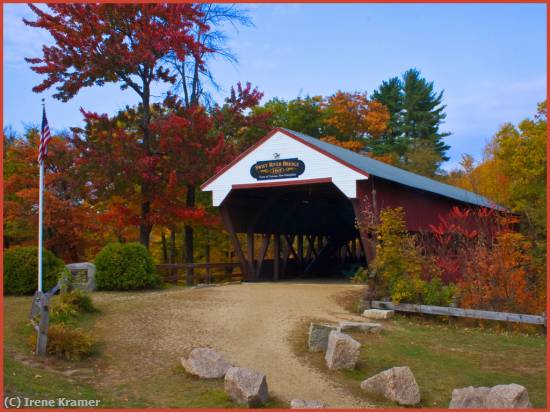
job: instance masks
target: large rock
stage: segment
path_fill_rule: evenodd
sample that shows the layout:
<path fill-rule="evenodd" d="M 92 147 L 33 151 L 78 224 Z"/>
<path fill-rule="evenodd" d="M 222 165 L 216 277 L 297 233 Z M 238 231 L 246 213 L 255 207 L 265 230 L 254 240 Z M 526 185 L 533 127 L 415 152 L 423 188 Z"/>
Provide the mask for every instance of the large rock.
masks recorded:
<path fill-rule="evenodd" d="M 385 398 L 403 405 L 417 405 L 420 401 L 420 390 L 412 372 L 409 367 L 394 367 L 371 377 L 362 382 L 360 386 L 364 390 L 370 393 L 381 396 Z"/>
<path fill-rule="evenodd" d="M 452 398 L 448 408 L 454 409 L 473 408 L 484 408 L 485 403 L 485 399 L 489 392 L 490 388 L 484 387 L 475 387 L 471 386 L 469 387 L 454 389 L 452 392 Z"/>
<path fill-rule="evenodd" d="M 378 323 L 362 322 L 343 321 L 339 323 L 339 327 L 341 332 L 348 331 L 354 331 L 369 332 L 376 333 L 382 331 L 382 325 Z"/>
<path fill-rule="evenodd" d="M 485 401 L 486 408 L 496 409 L 521 408 L 532 408 L 529 398 L 527 389 L 519 384 L 509 384 L 507 385 L 497 385 L 491 388 Z"/>
<path fill-rule="evenodd" d="M 454 409 L 465 409 L 476 408 L 499 409 L 522 408 L 531 408 L 532 406 L 529 400 L 527 389 L 521 385 L 515 384 L 497 385 L 491 388 L 485 387 L 469 387 L 454 389 L 452 393 L 452 397 L 449 408 Z"/>
<path fill-rule="evenodd" d="M 317 409 L 326 408 L 326 405 L 320 401 L 310 400 L 297 399 L 293 399 L 290 404 L 291 409 Z"/>
<path fill-rule="evenodd" d="M 265 403 L 269 398 L 266 376 L 260 373 L 250 369 L 237 367 L 231 367 L 225 375 L 225 391 L 236 403 L 250 407 L 258 407 Z"/>
<path fill-rule="evenodd" d="M 368 309 L 363 312 L 363 316 L 364 316 L 371 319 L 382 319 L 384 320 L 389 319 L 394 316 L 394 311 L 392 310 L 370 309 Z"/>
<path fill-rule="evenodd" d="M 316 323 L 311 323 L 309 330 L 308 347 L 309 351 L 314 352 L 324 352 L 327 348 L 328 340 L 330 332 L 337 329 L 336 326 L 329 325 Z"/>
<path fill-rule="evenodd" d="M 329 335 L 327 350 L 325 356 L 326 364 L 329 369 L 353 369 L 355 366 L 360 354 L 360 343 L 355 340 L 350 336 L 333 330 Z"/>
<path fill-rule="evenodd" d="M 224 358 L 221 354 L 210 348 L 196 348 L 192 350 L 187 359 L 181 357 L 181 364 L 188 373 L 204 378 L 220 378 L 224 377 L 228 369 L 232 367 L 231 363 Z"/>

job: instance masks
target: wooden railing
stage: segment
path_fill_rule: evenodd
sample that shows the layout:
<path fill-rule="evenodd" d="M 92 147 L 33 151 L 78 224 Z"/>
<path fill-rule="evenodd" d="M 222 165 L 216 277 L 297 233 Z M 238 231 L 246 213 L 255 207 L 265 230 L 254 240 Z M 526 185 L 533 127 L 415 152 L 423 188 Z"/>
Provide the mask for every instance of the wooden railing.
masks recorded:
<path fill-rule="evenodd" d="M 428 305 L 410 304 L 405 303 L 395 304 L 391 302 L 381 301 L 371 301 L 371 307 L 379 309 L 389 309 L 398 311 L 437 315 L 459 317 L 512 322 L 525 323 L 529 324 L 542 325 L 546 326 L 546 317 L 544 314 L 541 316 L 535 315 L 488 311 L 482 310 L 466 309 L 451 307 L 432 306 Z"/>
<path fill-rule="evenodd" d="M 242 281 L 244 276 L 240 272 L 240 263 L 229 262 L 227 263 L 201 263 L 179 264 L 160 264 L 156 266 L 164 281 L 170 283 L 176 283 L 183 282 L 190 285 L 217 283 L 233 281 Z M 238 273 L 234 269 L 239 269 Z"/>

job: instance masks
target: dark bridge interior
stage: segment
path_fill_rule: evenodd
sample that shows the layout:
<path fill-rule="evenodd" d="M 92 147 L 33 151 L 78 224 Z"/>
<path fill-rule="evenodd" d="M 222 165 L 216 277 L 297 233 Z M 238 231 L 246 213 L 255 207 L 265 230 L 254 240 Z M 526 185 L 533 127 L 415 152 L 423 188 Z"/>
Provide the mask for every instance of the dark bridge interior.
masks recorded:
<path fill-rule="evenodd" d="M 356 207 L 333 183 L 318 183 L 314 184 L 255 188 L 251 189 L 233 189 L 221 206 L 222 217 L 232 239 L 234 247 L 243 267 L 247 280 L 275 280 L 295 277 L 348 275 L 360 264 L 365 263 L 365 256 L 356 224 Z"/>

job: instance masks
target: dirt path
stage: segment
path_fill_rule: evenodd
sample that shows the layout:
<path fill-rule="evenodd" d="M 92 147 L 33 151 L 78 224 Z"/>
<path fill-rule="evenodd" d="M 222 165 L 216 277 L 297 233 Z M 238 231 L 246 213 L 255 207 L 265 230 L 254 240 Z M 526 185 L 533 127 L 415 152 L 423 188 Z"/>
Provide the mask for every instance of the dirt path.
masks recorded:
<path fill-rule="evenodd" d="M 366 400 L 354 397 L 317 371 L 303 364 L 294 354 L 289 339 L 294 328 L 306 319 L 342 320 L 354 318 L 336 302 L 333 297 L 357 287 L 347 284 L 281 282 L 247 284 L 199 289 L 179 289 L 157 292 L 126 294 L 96 294 L 95 300 L 104 313 L 96 325 L 97 332 L 105 343 L 105 354 L 110 366 L 105 369 L 104 385 L 159 372 L 164 369 L 173 367 L 181 356 L 197 346 L 209 346 L 222 352 L 235 364 L 261 371 L 267 375 L 268 385 L 271 393 L 286 402 L 295 397 L 320 400 L 332 407 L 368 407 Z"/>

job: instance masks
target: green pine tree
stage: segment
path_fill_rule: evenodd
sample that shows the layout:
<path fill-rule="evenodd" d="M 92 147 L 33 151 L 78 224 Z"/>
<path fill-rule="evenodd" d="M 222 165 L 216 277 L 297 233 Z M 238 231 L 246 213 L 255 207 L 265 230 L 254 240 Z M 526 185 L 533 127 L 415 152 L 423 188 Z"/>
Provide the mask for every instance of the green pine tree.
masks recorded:
<path fill-rule="evenodd" d="M 379 102 L 385 105 L 390 113 L 390 118 L 386 132 L 378 139 L 371 141 L 370 145 L 374 154 L 379 155 L 383 155 L 389 153 L 396 154 L 398 158 L 402 158 L 407 150 L 407 143 L 404 138 L 401 128 L 403 109 L 403 86 L 401 81 L 398 77 L 394 77 L 386 81 L 383 81 L 378 90 L 375 90 L 371 96 L 371 99 Z"/>
<path fill-rule="evenodd" d="M 450 147 L 442 140 L 451 133 L 440 132 L 439 128 L 446 117 L 443 101 L 443 91 L 435 93 L 433 82 L 428 82 L 417 69 L 410 69 L 403 74 L 401 79 L 395 77 L 383 82 L 379 88 L 372 93 L 372 98 L 386 105 L 391 115 L 388 131 L 377 141 L 372 143 L 372 149 L 375 154 L 395 154 L 399 161 L 399 166 L 412 171 L 432 177 L 436 175 L 442 162 L 449 160 L 446 154 Z"/>
<path fill-rule="evenodd" d="M 444 110 L 447 106 L 442 104 L 443 96 L 443 91 L 436 93 L 434 90 L 433 82 L 429 82 L 421 76 L 419 71 L 415 69 L 410 69 L 403 74 L 403 107 L 404 111 L 402 121 L 402 130 L 409 141 L 422 140 L 422 141 L 432 143 L 436 151 L 441 157 L 442 161 L 447 161 L 446 151 L 451 147 L 443 143 L 443 138 L 450 135 L 450 133 L 439 133 L 439 127 L 446 117 Z"/>

